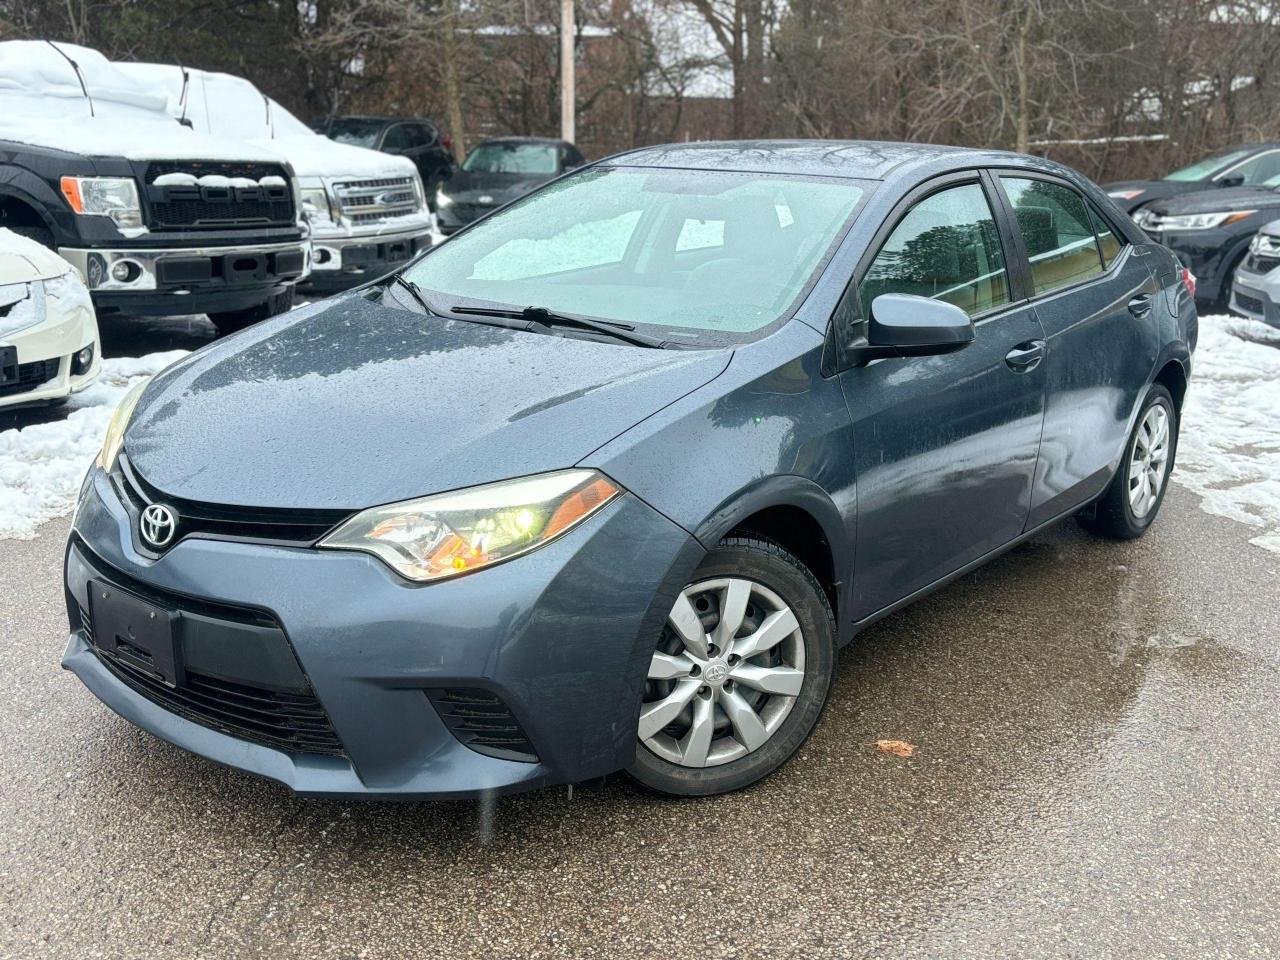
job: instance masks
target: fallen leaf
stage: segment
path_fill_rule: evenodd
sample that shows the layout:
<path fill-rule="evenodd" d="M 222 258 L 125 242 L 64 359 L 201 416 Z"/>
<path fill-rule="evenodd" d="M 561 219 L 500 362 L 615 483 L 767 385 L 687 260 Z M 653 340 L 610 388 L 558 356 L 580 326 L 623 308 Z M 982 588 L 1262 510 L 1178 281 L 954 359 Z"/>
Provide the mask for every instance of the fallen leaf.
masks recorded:
<path fill-rule="evenodd" d="M 891 754 L 900 757 L 911 757 L 915 749 L 913 745 L 901 740 L 883 739 L 876 741 L 875 746 L 882 752 Z"/>

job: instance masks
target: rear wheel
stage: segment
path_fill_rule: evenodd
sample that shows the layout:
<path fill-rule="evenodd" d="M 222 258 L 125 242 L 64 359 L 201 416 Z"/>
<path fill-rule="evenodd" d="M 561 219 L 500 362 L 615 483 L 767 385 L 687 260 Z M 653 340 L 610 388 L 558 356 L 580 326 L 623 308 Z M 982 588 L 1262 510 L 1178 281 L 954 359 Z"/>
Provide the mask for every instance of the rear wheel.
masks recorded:
<path fill-rule="evenodd" d="M 1131 539 L 1141 536 L 1153 522 L 1161 506 L 1176 453 L 1179 423 L 1177 409 L 1169 392 L 1162 384 L 1154 384 L 1149 390 L 1128 443 L 1119 469 L 1091 516 L 1081 514 L 1080 523 L 1091 532 L 1118 539 Z"/>
<path fill-rule="evenodd" d="M 246 328 L 252 325 L 292 309 L 294 298 L 294 288 L 290 287 L 284 292 L 273 296 L 264 302 L 253 307 L 232 311 L 209 313 L 209 319 L 221 334 L 226 335 Z"/>
<path fill-rule="evenodd" d="M 784 548 L 763 538 L 734 536 L 709 553 L 675 603 L 651 660 L 641 706 L 636 760 L 628 772 L 649 789 L 675 796 L 704 796 L 744 788 L 773 772 L 796 752 L 812 730 L 826 701 L 834 663 L 834 622 L 827 598 L 813 574 Z"/>

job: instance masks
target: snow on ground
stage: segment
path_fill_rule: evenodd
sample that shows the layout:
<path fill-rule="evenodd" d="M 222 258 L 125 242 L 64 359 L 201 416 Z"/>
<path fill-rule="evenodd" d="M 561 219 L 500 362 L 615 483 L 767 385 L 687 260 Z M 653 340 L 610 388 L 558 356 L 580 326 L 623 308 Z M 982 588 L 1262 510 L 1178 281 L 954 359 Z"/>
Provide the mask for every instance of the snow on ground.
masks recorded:
<path fill-rule="evenodd" d="M 1216 315 L 1200 317 L 1200 334 L 1182 426 L 1173 480 L 1198 494 L 1204 511 L 1242 522 L 1259 530 L 1251 542 L 1280 554 L 1280 330 L 1261 323 L 1228 316 Z"/>
<path fill-rule="evenodd" d="M 100 447 L 113 410 L 133 383 L 155 374 L 187 353 L 178 349 L 137 358 L 105 359 L 99 381 L 71 399 L 65 419 L 0 431 L 0 538 L 30 539 L 36 535 L 38 525 L 71 511 L 84 476 Z"/>
<path fill-rule="evenodd" d="M 1255 322 L 1224 316 L 1201 317 L 1200 336 L 1173 480 L 1197 493 L 1204 511 L 1238 521 L 1257 529 L 1253 543 L 1280 553 L 1280 330 Z M 133 382 L 156 373 L 184 355 L 186 351 L 171 351 L 142 357 L 105 359 L 101 381 L 73 398 L 66 419 L 0 431 L 0 538 L 34 538 L 41 523 L 71 511 L 83 476 L 99 448 L 112 410 Z"/>

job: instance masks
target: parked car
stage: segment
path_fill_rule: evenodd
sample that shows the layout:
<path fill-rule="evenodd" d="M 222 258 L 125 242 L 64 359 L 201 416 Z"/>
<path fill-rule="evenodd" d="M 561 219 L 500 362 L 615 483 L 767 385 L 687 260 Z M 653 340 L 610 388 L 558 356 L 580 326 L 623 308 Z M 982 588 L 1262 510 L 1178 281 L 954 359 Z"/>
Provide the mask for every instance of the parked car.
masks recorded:
<path fill-rule="evenodd" d="M 1280 174 L 1280 143 L 1238 144 L 1220 151 L 1156 180 L 1136 180 L 1107 183 L 1104 188 L 1117 205 L 1131 215 L 1153 201 L 1212 188 L 1248 186 L 1258 184 Z"/>
<path fill-rule="evenodd" d="M 1247 256 L 1235 272 L 1229 307 L 1232 311 L 1249 318 L 1261 321 L 1280 328 L 1280 219 L 1265 225 L 1252 239 Z"/>
<path fill-rule="evenodd" d="M 471 150 L 459 169 L 436 192 L 435 205 L 441 234 L 449 235 L 499 206 L 525 195 L 536 187 L 584 163 L 584 158 L 574 145 L 563 140 L 527 137 L 509 137 L 486 140 Z"/>
<path fill-rule="evenodd" d="M 310 305 L 179 361 L 121 404 L 79 502 L 64 569 L 71 628 L 63 664 L 120 715 L 180 747 L 314 795 L 483 796 L 626 770 L 654 791 L 707 795 L 751 785 L 790 758 L 811 731 L 826 701 L 838 648 L 862 628 L 1072 514 L 1106 537 L 1140 537 L 1157 517 L 1174 459 L 1197 322 L 1184 271 L 1081 175 L 1046 161 L 1003 152 L 897 144 L 762 141 L 647 147 L 590 166 L 505 207 L 381 283 Z"/>
<path fill-rule="evenodd" d="M 101 367 L 99 333 L 89 294 L 74 268 L 45 247 L 10 230 L 0 229 L 0 411 L 16 407 L 59 405 L 97 380 Z"/>
<path fill-rule="evenodd" d="M 303 212 L 311 228 L 311 273 L 303 286 L 325 293 L 346 289 L 383 274 L 411 259 L 421 249 L 430 245 L 432 223 L 422 182 L 412 160 L 333 141 L 316 133 L 245 79 L 231 75 L 158 64 L 118 63 L 120 69 L 168 95 L 171 113 L 198 131 L 245 142 L 280 155 L 294 170 Z"/>
<path fill-rule="evenodd" d="M 335 116 L 319 126 L 318 131 L 336 142 L 406 157 L 415 163 L 418 170 L 428 198 L 432 198 L 440 182 L 448 177 L 455 166 L 448 138 L 443 137 L 432 122 L 423 118 L 359 116 Z"/>
<path fill-rule="evenodd" d="M 200 134 L 176 122 L 167 112 L 165 98 L 118 70 L 96 51 L 73 45 L 30 41 L 0 42 L 0 224 L 56 250 L 85 277 L 98 314 L 114 312 L 143 316 L 207 313 L 220 330 L 235 330 L 291 307 L 295 283 L 309 272 L 309 247 L 291 184 L 292 170 L 274 154 L 244 143 Z"/>
<path fill-rule="evenodd" d="M 1197 298 L 1209 304 L 1224 305 L 1231 294 L 1233 275 L 1247 255 L 1250 242 L 1262 226 L 1280 216 L 1280 177 L 1279 173 L 1269 180 L 1253 186 L 1206 190 L 1152 202 L 1134 215 L 1134 220 L 1152 239 L 1169 247 L 1197 277 Z"/>

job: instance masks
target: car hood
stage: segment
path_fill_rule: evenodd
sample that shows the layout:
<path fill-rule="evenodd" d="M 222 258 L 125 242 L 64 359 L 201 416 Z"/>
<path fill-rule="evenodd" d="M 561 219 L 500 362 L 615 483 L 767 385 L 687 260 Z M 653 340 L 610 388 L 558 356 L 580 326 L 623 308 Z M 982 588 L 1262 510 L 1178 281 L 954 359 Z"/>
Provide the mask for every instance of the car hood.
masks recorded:
<path fill-rule="evenodd" d="M 0 285 L 27 283 L 55 278 L 72 269 L 71 265 L 47 248 L 28 238 L 18 235 L 7 229 L 0 228 Z"/>
<path fill-rule="evenodd" d="M 277 152 L 287 159 L 298 177 L 366 178 L 401 177 L 413 175 L 417 168 L 410 159 L 348 144 L 341 144 L 319 134 L 291 133 L 273 138 L 250 141 L 260 148 Z"/>
<path fill-rule="evenodd" d="M 482 195 L 492 198 L 483 205 L 500 205 L 523 196 L 539 185 L 553 178 L 553 174 L 529 174 L 470 172 L 457 170 L 443 186 L 444 192 L 458 202 L 477 203 Z"/>
<path fill-rule="evenodd" d="M 1280 207 L 1280 192 L 1267 188 L 1251 186 L 1228 188 L 1212 188 L 1165 199 L 1150 204 L 1150 210 L 1163 215 L 1176 215 L 1258 209 L 1270 207 Z"/>
<path fill-rule="evenodd" d="M 164 371 L 148 386 L 126 433 L 125 448 L 131 463 L 144 479 L 168 496 L 209 503 L 267 507 L 355 509 L 482 483 L 568 467 L 646 417 L 718 376 L 727 367 L 730 351 L 661 350 L 533 333 L 420 315 L 351 295 L 306 306 L 205 348 Z"/>

